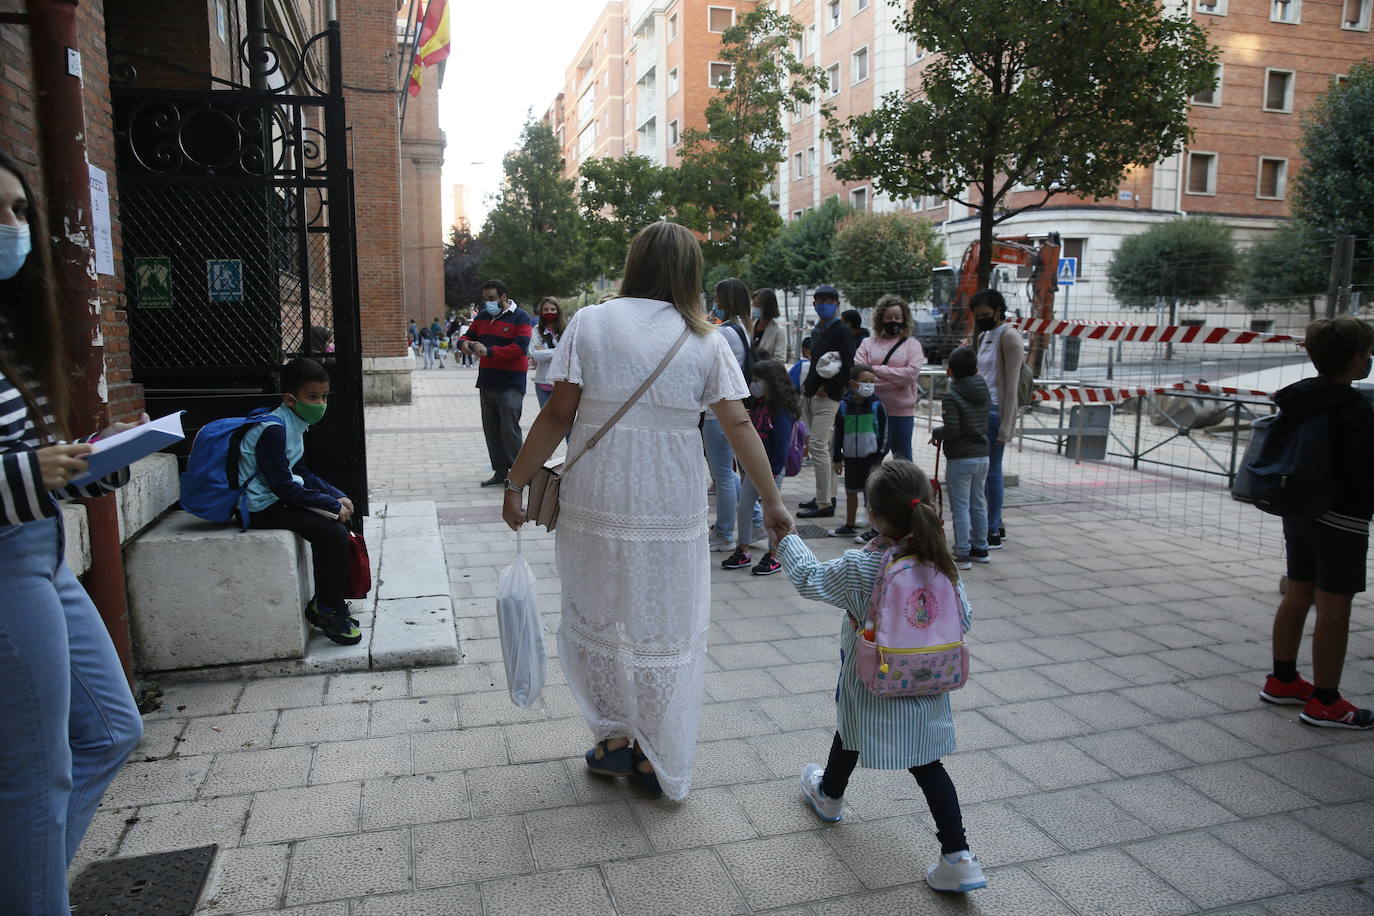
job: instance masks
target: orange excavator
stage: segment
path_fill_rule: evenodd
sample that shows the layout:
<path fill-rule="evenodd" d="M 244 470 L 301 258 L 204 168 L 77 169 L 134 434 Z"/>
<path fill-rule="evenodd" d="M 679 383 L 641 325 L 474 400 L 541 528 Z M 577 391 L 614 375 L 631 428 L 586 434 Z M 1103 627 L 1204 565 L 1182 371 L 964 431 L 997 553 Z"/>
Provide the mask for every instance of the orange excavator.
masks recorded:
<path fill-rule="evenodd" d="M 1048 319 L 1053 317 L 1054 300 L 1058 287 L 1057 278 L 1061 247 L 1059 233 L 994 238 L 992 246 L 992 263 L 1029 268 L 1030 274 L 1026 281 L 1026 294 L 1031 307 L 1031 318 Z M 968 303 L 978 290 L 978 267 L 981 243 L 975 240 L 965 250 L 949 306 L 949 324 L 952 331 L 962 336 L 971 335 L 973 325 Z M 1032 335 L 1030 347 L 1031 365 L 1037 376 L 1041 370 L 1046 346 L 1046 334 Z"/>

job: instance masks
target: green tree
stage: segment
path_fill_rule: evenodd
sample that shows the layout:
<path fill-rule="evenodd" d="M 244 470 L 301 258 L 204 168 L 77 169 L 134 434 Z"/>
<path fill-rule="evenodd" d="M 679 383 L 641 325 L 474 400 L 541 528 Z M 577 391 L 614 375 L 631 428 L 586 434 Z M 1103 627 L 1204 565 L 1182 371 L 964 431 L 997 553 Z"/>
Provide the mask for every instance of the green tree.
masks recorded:
<path fill-rule="evenodd" d="M 1129 168 L 1152 164 L 1180 150 L 1188 136 L 1188 99 L 1213 85 L 1217 53 L 1185 10 L 1165 14 L 1157 0 L 1087 0 L 1067 5 L 1047 5 L 1040 0 L 912 0 L 897 29 L 935 57 L 922 71 L 918 90 L 889 93 L 875 109 L 830 126 L 828 133 L 846 157 L 834 170 L 844 180 L 874 180 L 878 189 L 899 200 L 932 195 L 965 203 L 979 213 L 980 229 L 979 286 L 988 285 L 994 227 L 1012 216 L 1043 205 L 1057 192 L 1097 198 L 1113 196 Z M 1034 202 L 1009 207 L 1008 195 L 1024 187 L 1042 192 Z"/>
<path fill-rule="evenodd" d="M 481 300 L 481 284 L 486 279 L 482 274 L 487 248 L 478 238 L 472 235 L 468 222 L 465 218 L 451 228 L 449 237 L 444 246 L 444 276 L 446 309 L 453 311 L 469 307 Z"/>
<path fill-rule="evenodd" d="M 584 247 L 582 220 L 574 194 L 574 180 L 563 177 L 563 161 L 558 143 L 548 125 L 530 118 L 523 128 L 520 147 L 506 154 L 503 161 L 504 183 L 479 237 L 489 251 L 483 265 L 488 274 L 503 280 L 516 300 L 529 305 L 544 295 L 564 296 L 582 287 L 593 276 Z"/>
<path fill-rule="evenodd" d="M 1122 305 L 1135 308 L 1153 308 L 1161 304 L 1167 306 L 1169 326 L 1178 322 L 1178 306 L 1220 297 L 1230 290 L 1236 274 L 1239 258 L 1229 228 L 1209 218 L 1182 218 L 1158 224 L 1140 234 L 1125 238 L 1114 253 L 1107 269 L 1110 291 Z M 1166 348 L 1166 359 L 1172 356 L 1172 344 Z"/>
<path fill-rule="evenodd" d="M 1300 151 L 1305 163 L 1294 179 L 1293 211 L 1298 218 L 1322 236 L 1350 234 L 1365 240 L 1374 238 L 1374 131 L 1374 64 L 1366 62 L 1353 66 L 1344 85 L 1335 83 L 1321 95 L 1305 119 Z"/>
<path fill-rule="evenodd" d="M 578 198 L 581 204 L 590 257 L 596 272 L 617 277 L 622 270 L 630 242 L 639 231 L 652 222 L 665 218 L 673 212 L 672 193 L 676 187 L 676 170 L 655 164 L 649 157 L 627 155 L 621 158 L 595 158 L 587 160 L 580 167 Z"/>
<path fill-rule="evenodd" d="M 803 65 L 791 50 L 803 31 L 794 18 L 762 5 L 749 12 L 723 34 L 718 60 L 730 66 L 730 75 L 720 80 L 705 109 L 707 128 L 687 130 L 681 140 L 678 219 L 708 236 L 703 246 L 709 261 L 726 264 L 735 272 L 777 232 L 781 222 L 766 192 L 786 154 L 789 136 L 782 124 L 782 111 L 795 112 L 816 101 L 816 90 L 826 82 L 821 69 Z"/>
<path fill-rule="evenodd" d="M 944 245 L 935 228 L 929 221 L 908 212 L 854 213 L 842 222 L 835 233 L 833 248 L 833 280 L 847 300 L 857 308 L 872 308 L 885 293 L 900 294 L 910 301 L 919 300 L 929 294 L 932 270 L 944 257 Z"/>
<path fill-rule="evenodd" d="M 833 244 L 838 223 L 850 212 L 850 208 L 836 199 L 828 199 L 820 207 L 806 212 L 798 219 L 785 224 L 782 230 L 766 243 L 750 264 L 748 279 L 752 286 L 792 290 L 807 288 L 832 281 Z"/>
<path fill-rule="evenodd" d="M 1298 223 L 1290 222 L 1262 238 L 1244 253 L 1241 260 L 1242 299 L 1248 308 L 1255 309 L 1268 304 L 1296 307 L 1306 303 L 1310 320 L 1317 318 L 1316 301 L 1326 293 L 1330 274 L 1331 244 L 1315 238 L 1310 229 Z"/>

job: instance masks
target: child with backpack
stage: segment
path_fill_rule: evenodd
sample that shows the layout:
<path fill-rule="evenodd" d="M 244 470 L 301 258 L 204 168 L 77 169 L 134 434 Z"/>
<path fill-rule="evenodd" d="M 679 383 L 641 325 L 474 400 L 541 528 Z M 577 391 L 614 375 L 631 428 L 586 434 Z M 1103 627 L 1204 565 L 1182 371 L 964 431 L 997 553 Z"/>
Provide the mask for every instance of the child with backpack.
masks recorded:
<path fill-rule="evenodd" d="M 1374 728 L 1374 713 L 1342 698 L 1339 688 L 1345 658 L 1353 597 L 1364 589 L 1370 520 L 1374 513 L 1374 484 L 1367 471 L 1374 452 L 1374 411 L 1351 383 L 1369 376 L 1374 345 L 1374 329 L 1354 317 L 1344 316 L 1313 321 L 1305 331 L 1305 350 L 1320 375 L 1288 385 L 1273 396 L 1280 411 L 1251 474 L 1255 504 L 1283 517 L 1288 583 L 1273 624 L 1273 669 L 1259 695 L 1270 704 L 1301 705 L 1300 721 L 1311 726 L 1356 729 Z M 1314 683 L 1307 682 L 1297 672 L 1296 662 L 1307 616 L 1314 604 L 1317 612 L 1312 651 Z"/>
<path fill-rule="evenodd" d="M 914 463 L 899 459 L 879 466 L 867 480 L 868 510 L 880 537 L 831 561 L 820 563 L 796 532 L 786 535 L 776 548 L 789 578 L 803 597 L 835 605 L 847 613 L 841 628 L 841 669 L 837 693 L 837 729 L 825 768 L 808 763 L 801 772 L 802 796 L 820 819 L 831 822 L 842 819 L 842 799 L 854 767 L 909 770 L 923 791 L 936 824 L 942 855 L 926 872 L 927 883 L 937 891 L 967 892 L 987 885 L 980 861 L 969 852 L 956 790 L 940 759 L 955 751 L 954 723 L 947 690 L 962 686 L 967 674 L 967 654 L 961 638 L 971 625 L 971 611 L 947 544 L 928 478 Z"/>
<path fill-rule="evenodd" d="M 800 469 L 799 451 L 806 438 L 805 424 L 800 421 L 800 397 L 791 386 L 783 362 L 769 359 L 756 362 L 751 367 L 750 391 L 756 404 L 749 414 L 763 441 L 777 486 L 781 488 L 788 465 L 789 453 L 795 452 L 793 475 Z M 756 486 L 745 474 L 742 479 L 736 517 L 738 538 L 736 550 L 721 564 L 724 569 L 743 569 L 753 563 L 750 547 L 755 538 L 754 517 L 759 498 Z M 758 576 L 772 575 L 782 568 L 771 550 L 765 552 L 751 573 Z"/>
<path fill-rule="evenodd" d="M 882 462 L 887 450 L 888 419 L 885 408 L 876 396 L 877 375 L 872 366 L 857 364 L 851 367 L 848 392 L 838 406 L 835 422 L 832 453 L 835 475 L 843 474 L 846 497 L 846 523 L 828 532 L 831 537 L 855 537 L 857 543 L 866 543 L 868 538 L 862 536 L 857 525 L 858 500 L 865 488 L 869 474 Z"/>
<path fill-rule="evenodd" d="M 976 354 L 970 347 L 959 347 L 949 355 L 946 370 L 952 382 L 942 401 L 943 425 L 932 431 L 932 441 L 941 444 L 948 462 L 946 489 L 951 499 L 954 540 L 953 551 L 956 567 L 969 570 L 974 562 L 985 564 L 989 562 L 986 480 L 989 464 L 988 417 L 992 403 L 987 383 L 979 376 Z"/>
<path fill-rule="evenodd" d="M 263 421 L 248 427 L 239 445 L 238 485 L 246 488 L 248 527 L 259 529 L 285 529 L 299 534 L 310 543 L 316 593 L 305 609 L 306 619 L 334 643 L 353 646 L 362 640 L 357 621 L 349 616 L 344 593 L 347 574 L 349 534 L 346 525 L 353 513 L 353 503 L 344 493 L 310 471 L 303 461 L 305 429 L 321 420 L 326 411 L 331 379 L 325 369 L 312 359 L 296 358 L 286 364 L 281 372 L 282 403 Z"/>

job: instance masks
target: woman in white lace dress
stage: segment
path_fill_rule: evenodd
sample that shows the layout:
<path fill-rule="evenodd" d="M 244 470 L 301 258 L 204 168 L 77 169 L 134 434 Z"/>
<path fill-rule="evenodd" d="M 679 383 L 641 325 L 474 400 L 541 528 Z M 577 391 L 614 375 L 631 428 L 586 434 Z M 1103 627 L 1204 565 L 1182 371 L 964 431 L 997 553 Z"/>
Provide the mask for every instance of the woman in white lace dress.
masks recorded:
<path fill-rule="evenodd" d="M 687 796 L 702 696 L 710 595 L 704 468 L 698 420 L 710 408 L 730 439 L 739 463 L 751 479 L 762 481 L 766 525 L 775 540 L 790 528 L 791 520 L 772 481 L 765 452 L 741 402 L 749 394 L 735 357 L 705 318 L 701 300 L 703 255 L 692 233 L 677 224 L 659 222 L 643 230 L 631 244 L 619 298 L 580 310 L 567 326 L 547 375 L 555 391 L 533 426 L 508 477 L 503 518 L 515 529 L 525 522 L 523 488 L 571 428 L 570 457 L 581 454 L 590 438 L 652 373 L 686 327 L 693 333 L 651 388 L 569 474 L 562 487 L 555 548 L 562 587 L 562 618 L 558 636 L 562 666 L 597 742 L 586 755 L 589 768 L 600 774 L 631 776 L 649 792 L 678 800 Z"/>

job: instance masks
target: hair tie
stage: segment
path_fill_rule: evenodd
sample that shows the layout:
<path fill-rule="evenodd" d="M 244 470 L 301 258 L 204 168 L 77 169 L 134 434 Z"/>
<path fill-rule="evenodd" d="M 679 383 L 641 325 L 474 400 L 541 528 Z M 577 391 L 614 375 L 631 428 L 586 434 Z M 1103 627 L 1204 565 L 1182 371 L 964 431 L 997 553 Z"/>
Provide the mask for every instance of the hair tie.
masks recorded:
<path fill-rule="evenodd" d="M 921 504 L 921 500 L 918 498 L 914 498 L 911 502 L 911 507 L 914 508 Z"/>

